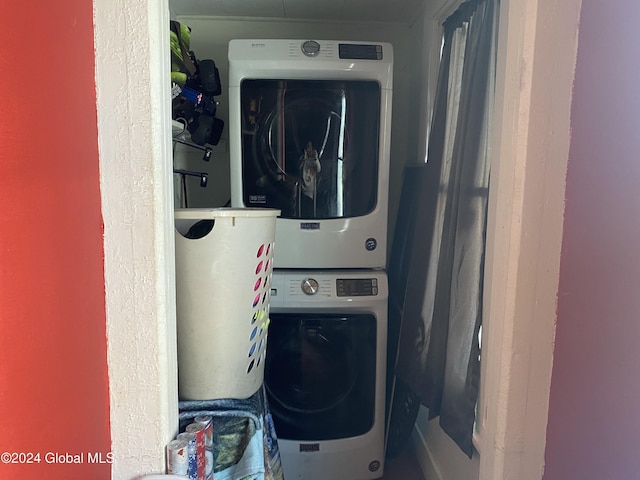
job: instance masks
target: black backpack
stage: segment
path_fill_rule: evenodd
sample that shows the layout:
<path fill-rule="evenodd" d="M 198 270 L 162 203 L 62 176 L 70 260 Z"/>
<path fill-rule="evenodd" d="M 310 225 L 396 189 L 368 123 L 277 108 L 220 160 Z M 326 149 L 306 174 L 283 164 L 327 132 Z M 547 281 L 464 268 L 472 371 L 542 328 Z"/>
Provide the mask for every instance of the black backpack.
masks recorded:
<path fill-rule="evenodd" d="M 216 117 L 217 103 L 214 98 L 222 93 L 221 84 L 218 70 L 213 60 L 198 60 L 194 52 L 190 50 L 191 28 L 176 21 L 170 21 L 170 28 L 172 103 L 172 115 L 173 119 L 183 123 L 191 135 L 191 140 L 198 145 L 210 144 L 217 145 L 224 127 L 224 122 Z"/>

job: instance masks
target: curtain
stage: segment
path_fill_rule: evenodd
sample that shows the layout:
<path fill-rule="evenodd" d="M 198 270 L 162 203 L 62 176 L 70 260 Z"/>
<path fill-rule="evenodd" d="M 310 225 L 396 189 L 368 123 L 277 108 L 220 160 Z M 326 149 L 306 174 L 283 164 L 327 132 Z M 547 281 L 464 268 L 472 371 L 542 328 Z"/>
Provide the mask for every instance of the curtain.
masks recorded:
<path fill-rule="evenodd" d="M 470 458 L 473 451 L 472 439 L 479 385 L 480 357 L 479 333 L 481 326 L 485 240 L 490 164 L 489 139 L 494 90 L 496 37 L 499 0 L 473 0 L 462 4 L 444 24 L 444 40 L 425 175 L 419 197 L 420 210 L 416 218 L 402 310 L 402 317 L 396 373 L 419 397 L 421 402 L 428 408 L 430 418 L 440 417 L 439 422 L 444 430 Z"/>

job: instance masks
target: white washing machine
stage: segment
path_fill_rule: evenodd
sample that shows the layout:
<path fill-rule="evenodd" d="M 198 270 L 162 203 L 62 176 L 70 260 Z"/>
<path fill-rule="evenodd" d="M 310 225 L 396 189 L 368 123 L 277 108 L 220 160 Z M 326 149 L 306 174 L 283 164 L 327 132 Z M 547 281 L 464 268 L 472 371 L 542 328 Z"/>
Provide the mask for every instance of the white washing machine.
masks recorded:
<path fill-rule="evenodd" d="M 393 50 L 389 43 L 310 40 L 232 40 L 229 44 L 229 118 L 231 177 L 231 202 L 234 207 L 271 207 L 283 212 L 277 222 L 274 267 L 279 268 L 380 268 L 386 267 L 388 197 L 392 88 Z"/>
<path fill-rule="evenodd" d="M 384 467 L 384 439 L 388 288 L 386 273 L 378 271 L 306 271 L 280 270 L 273 273 L 270 306 L 271 310 L 265 370 L 265 387 L 276 430 L 285 478 L 289 480 L 361 480 L 382 478 Z"/>

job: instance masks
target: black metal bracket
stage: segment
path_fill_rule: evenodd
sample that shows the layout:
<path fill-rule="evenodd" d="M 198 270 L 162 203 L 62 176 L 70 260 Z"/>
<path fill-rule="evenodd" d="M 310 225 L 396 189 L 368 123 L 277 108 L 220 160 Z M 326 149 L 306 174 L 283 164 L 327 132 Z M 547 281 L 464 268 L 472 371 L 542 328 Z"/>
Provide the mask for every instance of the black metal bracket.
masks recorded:
<path fill-rule="evenodd" d="M 175 142 L 180 143 L 195 149 L 203 151 L 204 153 L 202 160 L 208 162 L 211 158 L 212 154 L 212 150 L 210 148 L 198 145 L 189 141 L 174 137 L 173 140 Z"/>

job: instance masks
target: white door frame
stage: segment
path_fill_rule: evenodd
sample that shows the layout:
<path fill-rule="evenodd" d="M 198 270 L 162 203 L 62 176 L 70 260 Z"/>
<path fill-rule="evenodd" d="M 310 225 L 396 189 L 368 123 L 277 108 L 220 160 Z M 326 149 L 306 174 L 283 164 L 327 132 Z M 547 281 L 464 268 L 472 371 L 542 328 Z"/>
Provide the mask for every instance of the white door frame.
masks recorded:
<path fill-rule="evenodd" d="M 577 30 L 581 0 L 502 0 L 495 117 L 496 121 L 488 233 L 482 398 L 479 418 L 480 480 L 541 479 L 543 470 L 564 203 L 565 178 L 569 144 L 570 99 L 577 46 Z M 107 7 L 94 0 L 99 139 L 105 232 L 105 284 L 107 307 L 109 384 L 111 399 L 111 434 L 114 452 L 113 478 L 126 479 L 162 469 L 164 446 L 177 426 L 177 390 L 175 374 L 175 305 L 170 131 L 168 119 L 167 45 L 168 0 L 114 1 Z"/>
<path fill-rule="evenodd" d="M 94 0 L 94 21 L 98 138 L 104 241 L 105 302 L 107 324 L 107 354 L 110 401 L 110 426 L 97 424 L 95 428 L 110 428 L 113 454 L 112 479 L 131 480 L 141 474 L 165 472 L 164 452 L 166 445 L 177 432 L 178 416 L 173 209 L 172 155 L 171 148 L 169 64 L 169 19 L 168 0 L 113 0 L 109 2 Z"/>
<path fill-rule="evenodd" d="M 576 60 L 581 0 L 501 0 L 493 150 L 495 162 L 492 167 L 486 257 L 481 402 L 479 406 L 478 429 L 481 480 L 513 479 L 524 480 L 542 479 L 553 354 L 564 208 L 566 172 L 569 151 L 571 96 Z"/>

